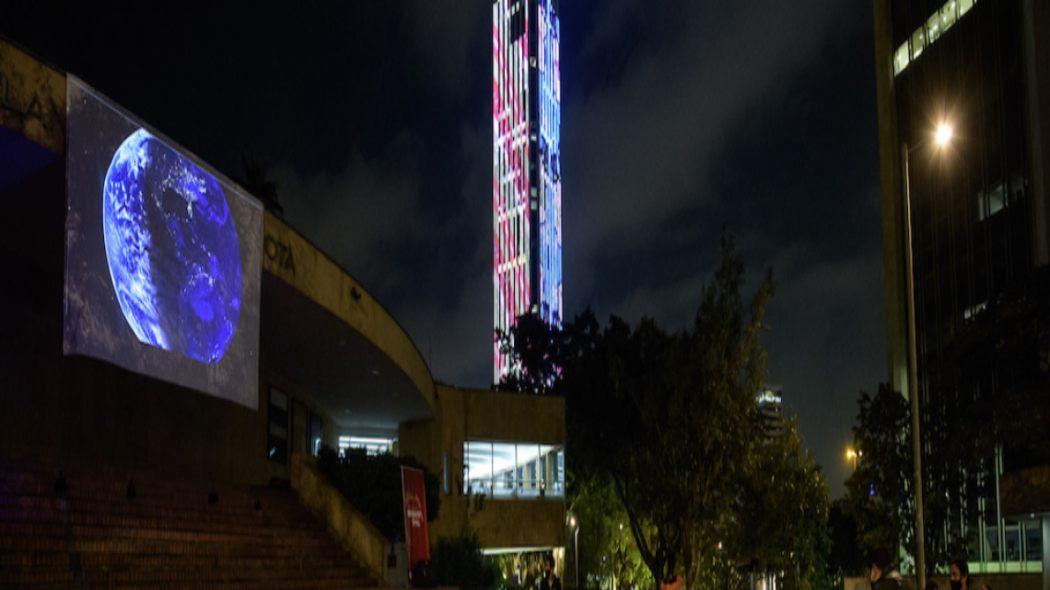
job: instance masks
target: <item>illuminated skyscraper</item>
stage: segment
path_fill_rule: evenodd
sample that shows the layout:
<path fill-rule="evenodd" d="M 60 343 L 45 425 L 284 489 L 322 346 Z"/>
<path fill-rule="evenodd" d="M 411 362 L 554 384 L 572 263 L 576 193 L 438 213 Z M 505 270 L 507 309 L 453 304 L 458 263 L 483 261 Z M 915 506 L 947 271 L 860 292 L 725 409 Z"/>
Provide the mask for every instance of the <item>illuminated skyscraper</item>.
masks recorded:
<path fill-rule="evenodd" d="M 547 322 L 559 326 L 562 320 L 562 272 L 560 142 L 560 96 L 559 20 L 557 0 L 494 0 L 493 5 L 493 245 L 494 329 L 506 333 L 520 315 L 534 310 Z M 496 382 L 511 369 L 506 355 L 502 354 L 494 337 L 494 375 Z"/>

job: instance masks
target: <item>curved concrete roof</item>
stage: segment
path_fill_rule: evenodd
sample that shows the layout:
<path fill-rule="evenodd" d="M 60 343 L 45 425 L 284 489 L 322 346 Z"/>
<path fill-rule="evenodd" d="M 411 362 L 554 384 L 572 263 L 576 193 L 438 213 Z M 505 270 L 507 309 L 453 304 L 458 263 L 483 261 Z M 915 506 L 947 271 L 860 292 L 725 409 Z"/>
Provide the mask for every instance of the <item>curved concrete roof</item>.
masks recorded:
<path fill-rule="evenodd" d="M 434 381 L 429 369 L 418 348 L 394 317 L 355 279 L 318 248 L 280 219 L 267 211 L 264 222 L 263 268 L 300 292 L 356 331 L 378 349 L 403 372 L 419 391 L 430 408 L 434 407 Z"/>

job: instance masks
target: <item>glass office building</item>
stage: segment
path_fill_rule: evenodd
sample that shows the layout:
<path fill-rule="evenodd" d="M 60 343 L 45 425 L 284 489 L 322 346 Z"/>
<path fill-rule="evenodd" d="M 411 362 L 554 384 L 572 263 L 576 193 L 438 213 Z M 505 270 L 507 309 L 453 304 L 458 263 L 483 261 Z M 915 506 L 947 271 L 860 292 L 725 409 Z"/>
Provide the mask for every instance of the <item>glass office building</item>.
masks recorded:
<path fill-rule="evenodd" d="M 1007 286 L 1024 280 L 1036 266 L 1048 263 L 1047 218 L 1044 166 L 1046 95 L 1050 89 L 1039 65 L 1046 57 L 1047 10 L 1034 0 L 875 0 L 875 24 L 882 204 L 890 374 L 893 387 L 908 396 L 906 306 L 903 195 L 910 194 L 913 243 L 917 363 L 925 457 L 929 457 L 941 438 L 937 427 L 954 407 L 977 403 L 1004 387 L 1004 376 L 990 363 L 979 388 L 957 386 L 944 371 L 934 371 L 957 335 Z M 983 495 L 975 508 L 961 497 L 926 501 L 949 514 L 950 530 L 927 530 L 928 542 L 948 544 L 951 537 L 970 539 L 968 554 L 977 572 L 1040 572 L 1042 541 L 1037 522 L 1005 521 L 998 500 L 998 477 L 1019 459 L 999 450 L 991 456 L 975 458 L 980 464 L 976 478 Z M 931 131 L 944 121 L 953 127 L 955 140 L 943 148 L 936 147 Z"/>

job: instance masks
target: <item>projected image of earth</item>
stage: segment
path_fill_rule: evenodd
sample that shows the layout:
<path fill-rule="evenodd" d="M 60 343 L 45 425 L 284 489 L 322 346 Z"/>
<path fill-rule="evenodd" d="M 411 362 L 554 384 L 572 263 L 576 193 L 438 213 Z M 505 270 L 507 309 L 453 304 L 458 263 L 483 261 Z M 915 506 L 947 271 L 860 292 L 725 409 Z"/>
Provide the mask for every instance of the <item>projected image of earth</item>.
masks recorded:
<path fill-rule="evenodd" d="M 104 182 L 102 216 L 106 256 L 113 285 L 123 315 L 139 341 L 212 365 L 221 359 L 237 328 L 242 296 L 242 271 L 237 232 L 223 189 L 217 179 L 142 128 L 123 140 L 113 155 Z"/>

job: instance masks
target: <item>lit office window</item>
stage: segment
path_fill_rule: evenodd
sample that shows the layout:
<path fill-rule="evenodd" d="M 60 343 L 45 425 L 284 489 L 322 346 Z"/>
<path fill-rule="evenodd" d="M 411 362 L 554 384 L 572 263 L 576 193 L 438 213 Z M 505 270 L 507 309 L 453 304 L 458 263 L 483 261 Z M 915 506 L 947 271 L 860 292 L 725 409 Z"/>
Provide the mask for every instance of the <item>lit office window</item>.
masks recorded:
<path fill-rule="evenodd" d="M 924 50 L 942 36 L 964 15 L 969 12 L 977 0 L 948 0 L 940 8 L 932 13 L 923 25 L 916 29 L 909 39 L 896 50 L 893 56 L 894 75 L 898 75 L 920 56 Z"/>
<path fill-rule="evenodd" d="M 468 493 L 489 495 L 497 498 L 506 497 L 525 497 L 562 496 L 564 492 L 564 451 L 560 446 L 531 443 L 504 443 L 485 441 L 466 441 L 464 445 L 464 479 Z"/>
<path fill-rule="evenodd" d="M 909 62 L 909 49 L 908 42 L 903 42 L 898 48 L 894 56 L 894 75 L 898 74 L 908 66 Z"/>
<path fill-rule="evenodd" d="M 928 44 L 932 44 L 939 38 L 943 31 L 940 14 L 939 11 L 933 14 L 927 19 L 926 26 L 926 38 Z"/>
<path fill-rule="evenodd" d="M 978 192 L 978 220 L 982 222 L 1005 208 L 1023 199 L 1026 191 L 1026 179 L 1020 172 L 1014 172 L 1008 182 L 999 181 L 990 189 Z"/>
<path fill-rule="evenodd" d="M 1006 206 L 1006 194 L 1005 189 L 1002 183 L 999 183 L 990 190 L 980 193 L 978 204 L 978 216 L 980 222 L 1001 211 Z"/>
<path fill-rule="evenodd" d="M 925 47 L 925 29 L 920 27 L 913 34 L 910 41 L 911 53 L 911 61 L 917 60 L 922 53 Z"/>
<path fill-rule="evenodd" d="M 964 310 L 963 316 L 965 321 L 969 321 L 975 318 L 980 312 L 984 311 L 987 307 L 987 300 L 968 307 Z"/>
<path fill-rule="evenodd" d="M 940 9 L 941 25 L 942 29 L 946 30 L 952 26 L 957 21 L 957 16 L 958 4 L 956 0 L 950 0 Z"/>
<path fill-rule="evenodd" d="M 494 476 L 491 485 L 493 495 L 509 496 L 513 494 L 517 482 L 511 477 L 517 460 L 517 446 L 512 443 L 492 443 L 492 465 L 491 472 Z"/>
<path fill-rule="evenodd" d="M 1024 560 L 1037 563 L 1041 560 L 1042 552 L 1042 538 L 1040 524 L 1038 520 L 1024 522 L 1024 539 L 1025 553 Z"/>
<path fill-rule="evenodd" d="M 555 462 L 556 468 L 554 475 L 554 479 L 551 492 L 555 495 L 564 495 L 565 469 L 565 455 L 563 449 L 558 449 L 555 454 L 556 464 Z"/>
<path fill-rule="evenodd" d="M 314 457 L 318 455 L 323 444 L 323 422 L 321 416 L 311 411 L 309 415 L 308 433 L 310 446 L 309 451 Z"/>
<path fill-rule="evenodd" d="M 492 467 L 492 443 L 469 441 L 464 443 L 464 480 L 468 493 L 489 493 L 491 484 L 493 472 Z"/>
<path fill-rule="evenodd" d="M 348 449 L 360 449 L 365 451 L 368 455 L 373 456 L 390 453 L 393 445 L 397 439 L 381 437 L 372 437 L 345 435 L 341 435 L 338 439 L 338 444 L 340 455 L 345 455 Z"/>
<path fill-rule="evenodd" d="M 288 398 L 284 393 L 276 389 L 269 389 L 268 411 L 267 458 L 277 462 L 283 463 L 287 462 L 288 444 Z"/>

